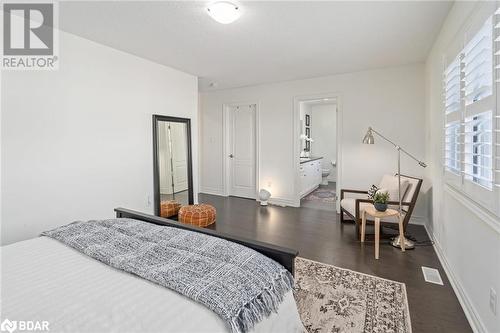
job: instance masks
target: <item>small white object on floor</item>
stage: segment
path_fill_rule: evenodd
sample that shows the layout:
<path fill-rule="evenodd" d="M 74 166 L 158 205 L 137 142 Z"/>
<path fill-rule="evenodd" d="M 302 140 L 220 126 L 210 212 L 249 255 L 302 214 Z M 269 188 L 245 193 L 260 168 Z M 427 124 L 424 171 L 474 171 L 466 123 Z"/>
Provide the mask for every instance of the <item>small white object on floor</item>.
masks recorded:
<path fill-rule="evenodd" d="M 262 206 L 266 206 L 268 205 L 268 201 L 271 196 L 271 193 L 268 191 L 264 189 L 261 189 L 259 192 L 260 205 Z"/>
<path fill-rule="evenodd" d="M 425 281 L 431 283 L 441 285 L 443 285 L 443 282 L 439 272 L 437 269 L 422 266 L 422 270 L 424 277 Z"/>

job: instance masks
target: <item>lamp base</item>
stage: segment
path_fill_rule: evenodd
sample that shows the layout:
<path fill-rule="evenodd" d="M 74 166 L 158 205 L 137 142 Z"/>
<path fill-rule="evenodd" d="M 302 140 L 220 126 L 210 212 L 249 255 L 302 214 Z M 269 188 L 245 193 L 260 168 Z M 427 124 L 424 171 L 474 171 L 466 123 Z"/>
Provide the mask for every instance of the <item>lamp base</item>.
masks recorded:
<path fill-rule="evenodd" d="M 265 201 L 260 201 L 260 205 L 263 206 L 268 206 L 268 201 L 267 200 Z"/>
<path fill-rule="evenodd" d="M 410 250 L 415 248 L 415 246 L 414 242 L 404 237 L 403 236 L 405 246 L 405 250 Z M 401 248 L 401 243 L 400 236 L 397 236 L 391 239 L 391 244 L 392 246 L 397 248 Z"/>

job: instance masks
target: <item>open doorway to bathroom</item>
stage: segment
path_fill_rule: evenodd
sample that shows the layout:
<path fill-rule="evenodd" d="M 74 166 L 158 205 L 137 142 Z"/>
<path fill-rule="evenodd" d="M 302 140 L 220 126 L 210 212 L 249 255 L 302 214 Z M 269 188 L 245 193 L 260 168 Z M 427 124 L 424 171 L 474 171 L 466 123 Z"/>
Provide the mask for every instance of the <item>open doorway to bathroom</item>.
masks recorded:
<path fill-rule="evenodd" d="M 338 99 L 333 97 L 302 99 L 298 101 L 299 125 L 299 137 L 298 182 L 300 206 L 315 209 L 335 211 L 337 204 L 338 172 L 337 168 L 338 160 L 337 156 L 338 138 Z"/>

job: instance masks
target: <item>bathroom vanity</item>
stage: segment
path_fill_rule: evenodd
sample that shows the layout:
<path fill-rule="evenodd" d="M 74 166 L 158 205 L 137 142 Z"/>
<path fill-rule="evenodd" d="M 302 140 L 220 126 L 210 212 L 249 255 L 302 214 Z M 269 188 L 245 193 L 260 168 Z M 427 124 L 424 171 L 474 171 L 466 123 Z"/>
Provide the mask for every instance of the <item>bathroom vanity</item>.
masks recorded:
<path fill-rule="evenodd" d="M 313 191 L 318 188 L 322 181 L 322 167 L 321 165 L 323 157 L 311 157 L 309 158 L 300 158 L 299 175 L 300 173 L 300 196 L 301 198 L 305 196 Z"/>

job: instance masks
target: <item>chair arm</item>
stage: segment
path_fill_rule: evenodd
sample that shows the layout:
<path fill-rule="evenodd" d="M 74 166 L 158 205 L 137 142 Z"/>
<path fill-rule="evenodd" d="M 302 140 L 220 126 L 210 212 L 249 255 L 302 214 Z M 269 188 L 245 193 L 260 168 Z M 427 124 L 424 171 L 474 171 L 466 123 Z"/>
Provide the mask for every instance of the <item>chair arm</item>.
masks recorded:
<path fill-rule="evenodd" d="M 364 194 L 368 194 L 368 191 L 362 190 L 343 189 L 341 189 L 341 199 L 344 199 L 344 193 L 349 193 Z"/>

